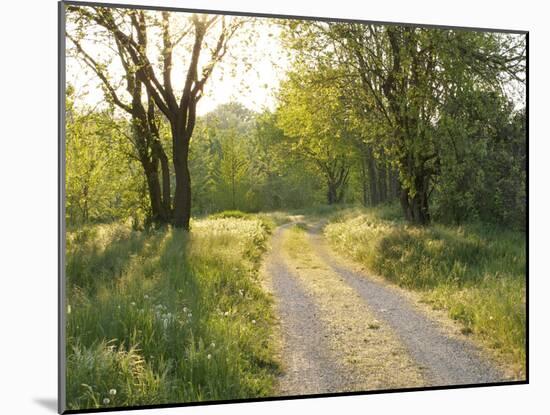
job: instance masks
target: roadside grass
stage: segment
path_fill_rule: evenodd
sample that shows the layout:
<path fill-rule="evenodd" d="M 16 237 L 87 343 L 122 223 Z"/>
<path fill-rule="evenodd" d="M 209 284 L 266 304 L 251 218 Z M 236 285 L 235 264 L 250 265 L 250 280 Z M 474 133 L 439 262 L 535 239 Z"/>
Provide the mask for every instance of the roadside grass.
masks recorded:
<path fill-rule="evenodd" d="M 275 377 L 279 369 L 268 341 L 273 321 L 272 307 L 258 280 L 259 260 L 265 249 L 270 227 L 253 216 L 196 220 L 192 224 L 192 231 L 188 233 L 168 228 L 138 232 L 123 224 L 95 225 L 67 234 L 67 407 L 74 410 L 196 401 L 237 399 L 271 395 Z"/>
<path fill-rule="evenodd" d="M 423 300 L 434 308 L 447 310 L 450 316 L 461 323 L 464 335 L 472 333 L 489 347 L 495 350 L 502 360 L 518 379 L 525 378 L 526 300 L 526 242 L 524 233 L 482 224 L 470 224 L 462 226 L 447 226 L 436 224 L 429 227 L 415 227 L 406 225 L 400 218 L 397 206 L 385 206 L 371 209 L 357 208 L 334 213 L 324 231 L 326 237 L 335 249 L 364 265 L 371 271 L 401 286 L 421 292 Z"/>

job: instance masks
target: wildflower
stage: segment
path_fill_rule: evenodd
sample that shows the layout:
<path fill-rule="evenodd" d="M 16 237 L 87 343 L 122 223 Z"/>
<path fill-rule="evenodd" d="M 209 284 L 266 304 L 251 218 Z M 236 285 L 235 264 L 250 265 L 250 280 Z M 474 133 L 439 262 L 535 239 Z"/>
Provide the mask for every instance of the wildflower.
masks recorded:
<path fill-rule="evenodd" d="M 148 299 L 149 297 L 146 293 L 144 296 L 144 299 Z"/>
<path fill-rule="evenodd" d="M 103 402 L 104 405 L 108 405 L 110 403 L 110 399 L 109 398 L 105 398 L 104 397 Z"/>
<path fill-rule="evenodd" d="M 111 396 L 115 396 L 117 392 L 116 389 L 112 388 L 114 389 L 110 389 L 109 392 L 109 393 Z"/>
<path fill-rule="evenodd" d="M 136 306 L 136 303 L 135 302 L 131 302 L 132 307 L 133 306 Z"/>
<path fill-rule="evenodd" d="M 211 345 L 212 348 L 216 348 L 214 347 L 216 346 L 214 342 L 212 342 Z"/>
<path fill-rule="evenodd" d="M 207 357 L 208 360 L 210 360 L 212 356 L 211 354 L 208 354 Z"/>
<path fill-rule="evenodd" d="M 71 307 L 69 304 L 67 307 L 67 314 L 71 314 Z"/>
<path fill-rule="evenodd" d="M 252 322 L 252 324 L 256 324 L 256 320 L 253 319 Z"/>
<path fill-rule="evenodd" d="M 187 313 L 187 309 L 188 311 L 187 307 L 183 307 L 183 312 L 186 313 Z"/>
<path fill-rule="evenodd" d="M 229 313 L 227 310 L 224 314 L 224 316 L 228 316 L 229 314 Z"/>

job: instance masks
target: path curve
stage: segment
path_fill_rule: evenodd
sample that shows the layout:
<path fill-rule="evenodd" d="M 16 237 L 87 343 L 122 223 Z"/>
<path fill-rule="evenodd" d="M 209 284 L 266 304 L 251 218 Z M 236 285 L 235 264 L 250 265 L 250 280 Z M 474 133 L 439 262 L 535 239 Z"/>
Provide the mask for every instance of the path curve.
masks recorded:
<path fill-rule="evenodd" d="M 359 301 L 361 306 L 346 310 L 346 319 L 363 318 L 371 312 L 384 327 L 382 331 L 390 329 L 399 345 L 392 344 L 392 340 L 384 339 L 382 345 L 387 344 L 387 355 L 391 357 L 399 353 L 407 356 L 401 359 L 403 370 L 409 371 L 411 383 L 400 386 L 399 379 L 388 379 L 387 373 L 374 387 L 367 380 L 377 369 L 377 364 L 369 366 L 371 373 L 360 373 L 344 361 L 350 358 L 345 356 L 328 340 L 335 334 L 334 327 L 327 326 L 326 308 L 305 284 L 298 266 L 290 261 L 283 245 L 284 237 L 294 223 L 279 226 L 273 233 L 271 250 L 264 264 L 265 272 L 268 276 L 268 289 L 272 292 L 280 322 L 281 354 L 283 373 L 279 380 L 278 394 L 284 396 L 331 393 L 377 389 L 391 389 L 396 387 L 444 386 L 501 382 L 507 380 L 501 372 L 485 358 L 471 342 L 448 334 L 441 325 L 412 304 L 410 300 L 385 284 L 356 271 L 331 251 L 319 230 L 319 226 L 309 228 L 305 242 L 321 266 L 312 280 L 322 279 L 329 271 L 331 280 L 343 285 L 350 292 L 355 292 L 349 304 Z M 368 355 L 372 346 L 365 338 L 365 343 L 352 344 L 352 348 L 361 348 L 360 354 Z M 395 365 L 388 368 L 390 377 L 399 378 L 401 370 L 397 370 Z M 371 353 L 374 358 L 380 360 L 380 350 Z M 359 312 L 362 306 L 369 308 L 367 314 Z M 364 367 L 357 367 L 364 372 L 369 371 Z M 418 369 L 411 368 L 411 360 Z"/>
<path fill-rule="evenodd" d="M 315 250 L 334 271 L 341 275 L 345 282 L 355 289 L 370 306 L 377 318 L 388 323 L 392 327 L 416 362 L 428 371 L 431 384 L 439 386 L 492 383 L 506 381 L 505 376 L 493 364 L 489 362 L 473 344 L 465 339 L 449 336 L 441 326 L 416 307 L 406 298 L 393 289 L 363 274 L 349 268 L 332 253 L 318 230 L 314 229 L 309 232 L 311 243 Z"/>

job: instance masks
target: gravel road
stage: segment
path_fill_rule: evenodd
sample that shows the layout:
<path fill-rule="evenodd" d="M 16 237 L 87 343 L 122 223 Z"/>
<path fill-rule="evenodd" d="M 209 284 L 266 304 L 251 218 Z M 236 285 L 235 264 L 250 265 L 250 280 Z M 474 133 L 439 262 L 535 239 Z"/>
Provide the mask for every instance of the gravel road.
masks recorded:
<path fill-rule="evenodd" d="M 285 396 L 341 392 L 357 390 L 353 379 L 341 364 L 339 357 L 334 355 L 326 341 L 327 335 L 319 317 L 319 311 L 310 295 L 301 287 L 297 278 L 290 270 L 282 255 L 281 237 L 289 225 L 283 225 L 274 232 L 272 239 L 272 249 L 266 265 L 267 272 L 271 275 L 271 289 L 274 295 L 280 320 L 283 339 L 282 356 L 284 368 L 284 373 L 279 380 L 279 394 Z"/>
<path fill-rule="evenodd" d="M 318 232 L 310 232 L 310 239 L 312 246 L 331 268 L 341 276 L 345 282 L 355 289 L 370 306 L 377 318 L 388 323 L 401 340 L 411 355 L 420 366 L 427 370 L 430 384 L 439 386 L 486 383 L 505 381 L 504 375 L 494 366 L 481 356 L 480 351 L 470 342 L 464 339 L 449 336 L 438 323 L 434 321 L 417 308 L 406 298 L 387 286 L 349 268 L 335 258 Z"/>
<path fill-rule="evenodd" d="M 354 290 L 354 301 L 361 301 L 384 327 L 393 332 L 401 348 L 388 344 L 388 356 L 405 353 L 403 360 L 413 361 L 419 369 L 417 379 L 421 379 L 421 386 L 433 386 L 488 383 L 506 380 L 501 372 L 485 359 L 471 342 L 446 332 L 441 325 L 412 304 L 410 300 L 386 285 L 354 270 L 332 253 L 318 229 L 314 228 L 308 232 L 307 244 L 320 263 L 338 277 L 337 281 Z M 334 334 L 334 327 L 328 327 L 319 299 L 309 291 L 298 276 L 298 267 L 285 254 L 282 242 L 292 223 L 279 227 L 273 234 L 272 247 L 265 264 L 265 270 L 269 277 L 268 286 L 274 297 L 277 312 L 280 320 L 281 354 L 283 373 L 279 380 L 279 395 L 286 396 L 368 390 L 368 373 L 362 374 L 346 365 L 346 358 L 329 340 Z M 367 356 L 372 343 L 366 342 L 351 345 L 352 349 L 363 348 L 360 352 Z M 388 369 L 391 377 L 398 378 L 401 374 L 394 364 Z M 391 379 L 385 388 L 390 389 L 400 384 L 398 379 Z M 379 361 L 380 349 L 371 352 Z M 365 318 L 358 315 L 348 314 L 345 318 Z M 323 278 L 320 270 L 315 278 Z M 383 385 L 377 385 L 376 389 L 385 389 Z M 415 383 L 407 386 L 415 387 L 420 385 Z"/>

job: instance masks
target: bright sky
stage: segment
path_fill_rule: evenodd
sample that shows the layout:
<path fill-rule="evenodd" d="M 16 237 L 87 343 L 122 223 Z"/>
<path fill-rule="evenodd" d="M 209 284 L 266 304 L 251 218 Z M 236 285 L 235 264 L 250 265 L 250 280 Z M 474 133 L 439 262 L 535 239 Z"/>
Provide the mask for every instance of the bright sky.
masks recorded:
<path fill-rule="evenodd" d="M 206 84 L 203 98 L 198 103 L 197 112 L 200 116 L 212 110 L 218 105 L 233 101 L 239 102 L 248 108 L 259 112 L 266 108 L 273 110 L 276 104 L 275 94 L 290 65 L 290 59 L 287 52 L 283 49 L 280 39 L 280 28 L 277 24 L 279 19 L 256 18 L 245 29 L 238 32 L 234 38 L 223 61 L 217 65 L 214 72 Z M 68 53 L 67 64 L 67 81 L 75 87 L 77 96 L 76 105 L 94 107 L 104 105 L 105 100 L 100 80 L 85 64 L 71 55 L 72 42 L 67 40 Z M 122 97 L 128 99 L 123 82 L 123 70 L 119 60 L 113 50 L 114 46 L 105 41 L 105 33 L 92 26 L 86 28 L 86 35 L 82 43 L 87 52 L 100 62 L 111 62 L 108 67 L 113 81 L 119 82 L 119 90 Z M 172 72 L 172 80 L 175 91 L 181 91 L 184 83 L 193 36 L 188 36 L 174 51 L 174 64 Z M 172 12 L 170 18 L 172 38 L 176 38 L 190 16 L 190 13 Z M 149 57 L 152 62 L 158 62 L 158 46 L 161 42 L 159 30 L 151 29 L 149 35 Z M 518 108 L 524 105 L 524 88 L 512 84 L 507 86 L 508 92 L 515 102 Z M 203 65 L 209 62 L 209 50 L 217 40 L 218 25 L 207 39 L 201 56 Z M 75 28 L 68 23 L 67 30 L 69 34 L 74 34 Z M 148 11 L 149 16 L 156 16 L 160 19 L 160 13 Z M 236 19 L 227 15 L 225 19 Z M 160 70 L 156 76 L 161 79 Z M 243 62 L 248 61 L 248 66 Z"/>
<path fill-rule="evenodd" d="M 267 19 L 255 18 L 253 25 L 242 31 L 235 36 L 223 61 L 219 64 L 206 84 L 203 96 L 197 106 L 197 114 L 202 115 L 212 110 L 220 104 L 236 101 L 253 110 L 260 111 L 264 108 L 275 109 L 275 93 L 289 66 L 289 59 L 280 42 L 280 28 L 273 24 L 277 19 Z M 105 101 L 101 82 L 97 77 L 85 64 L 68 52 L 67 63 L 67 82 L 75 87 L 77 96 L 76 105 L 93 107 L 102 106 Z M 85 50 L 98 61 L 106 62 L 111 61 L 108 67 L 113 81 L 120 82 L 119 94 L 128 100 L 122 79 L 123 71 L 118 59 L 111 50 L 112 45 L 107 44 L 95 29 L 87 29 L 93 35 L 87 34 L 82 43 Z M 174 64 L 172 74 L 172 82 L 176 91 L 180 91 L 183 86 L 189 52 L 188 45 L 182 42 L 182 46 L 174 49 Z M 177 31 L 188 17 L 188 13 L 173 12 L 171 16 L 172 37 L 177 37 Z M 157 33 L 151 31 L 149 42 L 149 59 L 156 61 L 156 46 L 160 39 Z M 202 65 L 209 60 L 208 49 L 204 48 Z M 211 46 L 216 39 L 215 32 L 206 45 Z M 75 28 L 68 25 L 67 30 L 70 35 Z M 72 42 L 67 40 L 68 51 L 73 47 Z M 157 77 L 162 78 L 158 70 Z M 102 41 L 91 41 L 95 38 Z M 249 68 L 244 62 L 249 62 Z M 247 35 L 250 41 L 246 42 Z"/>

